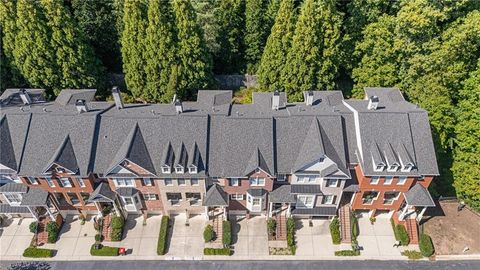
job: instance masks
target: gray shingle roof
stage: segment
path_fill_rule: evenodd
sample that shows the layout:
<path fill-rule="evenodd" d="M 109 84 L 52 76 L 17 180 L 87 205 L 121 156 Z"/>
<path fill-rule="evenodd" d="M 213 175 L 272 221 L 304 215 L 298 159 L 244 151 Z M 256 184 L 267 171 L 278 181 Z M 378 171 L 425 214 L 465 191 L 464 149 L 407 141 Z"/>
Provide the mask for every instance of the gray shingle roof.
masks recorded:
<path fill-rule="evenodd" d="M 0 105 L 10 105 L 8 106 L 24 105 L 24 104 L 20 96 L 20 88 L 11 88 L 5 90 L 0 97 Z M 44 95 L 45 89 L 25 89 L 25 90 L 29 96 L 33 104 L 34 103 L 45 102 L 45 98 Z"/>
<path fill-rule="evenodd" d="M 96 188 L 90 195 L 90 196 L 88 200 L 90 202 L 111 202 L 115 200 L 115 194 L 111 189 L 107 183 L 101 182 Z"/>
<path fill-rule="evenodd" d="M 269 201 L 273 203 L 293 203 L 297 200 L 295 200 L 295 196 L 291 193 L 291 185 L 281 185 L 269 193 Z"/>
<path fill-rule="evenodd" d="M 247 190 L 247 193 L 254 197 L 262 197 L 266 195 L 267 193 L 267 191 L 265 189 L 261 188 L 251 188 Z"/>
<path fill-rule="evenodd" d="M 228 194 L 225 193 L 221 187 L 215 184 L 210 187 L 207 192 L 204 199 L 203 205 L 206 206 L 228 206 Z"/>
<path fill-rule="evenodd" d="M 8 183 L 0 187 L 0 193 L 5 193 L 9 192 L 18 193 L 25 193 L 28 191 L 28 187 L 25 185 L 18 183 Z"/>
<path fill-rule="evenodd" d="M 0 120 L 0 164 L 1 164 L 13 170 L 17 171 L 17 163 L 13 144 L 8 125 L 8 122 L 6 116 L 3 116 Z"/>
<path fill-rule="evenodd" d="M 293 216 L 294 215 L 307 216 L 335 216 L 337 212 L 336 207 L 325 207 L 321 206 L 323 207 L 305 208 L 297 208 L 292 211 Z"/>
<path fill-rule="evenodd" d="M 45 172 L 53 165 L 51 164 L 56 164 L 74 173 L 78 172 L 79 168 L 76 156 L 68 133 L 63 142 L 59 147 L 48 164 L 44 171 Z"/>
<path fill-rule="evenodd" d="M 76 100 L 81 99 L 86 101 L 87 102 L 93 101 L 97 90 L 95 89 L 63 89 L 60 93 L 55 100 L 56 103 L 63 106 L 70 104 L 70 105 L 74 105 L 76 101 Z"/>
<path fill-rule="evenodd" d="M 119 187 L 121 188 L 117 188 L 115 191 L 117 194 L 123 197 L 130 197 L 138 193 L 138 190 L 136 188 L 130 187 Z"/>
<path fill-rule="evenodd" d="M 0 204 L 0 214 L 19 214 L 30 213 L 30 212 L 26 206 L 11 206 L 8 204 Z"/>
<path fill-rule="evenodd" d="M 317 185 L 297 184 L 293 184 L 295 185 L 291 185 L 291 193 L 298 194 L 322 194 L 321 187 L 322 186 L 315 184 Z"/>
<path fill-rule="evenodd" d="M 435 204 L 428 190 L 418 183 L 411 188 L 411 189 L 404 193 L 404 196 L 407 204 L 413 206 L 422 206 L 426 207 L 430 206 L 431 207 L 435 206 Z"/>
<path fill-rule="evenodd" d="M 48 192 L 41 188 L 30 188 L 27 193 L 24 194 L 22 200 L 21 205 L 24 206 L 43 206 L 47 204 L 47 201 L 49 194 Z"/>

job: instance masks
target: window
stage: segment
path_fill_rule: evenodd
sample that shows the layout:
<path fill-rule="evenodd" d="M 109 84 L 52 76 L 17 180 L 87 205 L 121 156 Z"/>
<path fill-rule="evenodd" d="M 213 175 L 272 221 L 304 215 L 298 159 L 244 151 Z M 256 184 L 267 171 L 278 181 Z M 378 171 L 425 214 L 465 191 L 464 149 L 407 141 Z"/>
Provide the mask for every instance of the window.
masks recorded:
<path fill-rule="evenodd" d="M 69 205 L 66 199 L 64 194 L 62 193 L 54 193 L 54 195 L 60 205 L 64 206 Z"/>
<path fill-rule="evenodd" d="M 10 205 L 18 205 L 20 204 L 22 200 L 22 196 L 21 193 L 3 193 L 4 196 Z"/>
<path fill-rule="evenodd" d="M 394 202 L 398 197 L 400 193 L 398 192 L 394 192 L 388 191 L 384 193 L 384 197 L 383 204 L 388 205 L 390 205 L 394 203 Z"/>
<path fill-rule="evenodd" d="M 34 177 L 27 177 L 29 183 L 33 185 L 38 185 L 38 182 L 36 178 Z"/>
<path fill-rule="evenodd" d="M 307 176 L 303 175 L 305 176 L 298 176 L 297 181 L 299 183 L 312 183 L 316 182 L 316 176 Z"/>
<path fill-rule="evenodd" d="M 338 179 L 327 179 L 326 186 L 327 187 L 337 187 L 338 183 Z"/>
<path fill-rule="evenodd" d="M 125 205 L 133 205 L 133 201 L 131 197 L 122 197 L 123 201 L 124 201 Z"/>
<path fill-rule="evenodd" d="M 162 165 L 162 173 L 168 174 L 171 173 L 171 168 L 168 166 L 164 165 L 163 167 Z"/>
<path fill-rule="evenodd" d="M 88 202 L 88 200 L 90 196 L 90 194 L 85 192 L 81 192 L 80 195 L 82 199 L 84 202 L 84 204 L 87 204 Z"/>
<path fill-rule="evenodd" d="M 198 186 L 199 184 L 199 180 L 197 178 L 194 178 L 190 179 L 190 182 L 192 186 Z"/>
<path fill-rule="evenodd" d="M 69 193 L 71 192 L 67 193 L 68 198 L 69 197 L 71 204 L 76 205 L 74 204 L 79 204 L 80 202 L 80 201 L 76 193 Z"/>
<path fill-rule="evenodd" d="M 277 177 L 277 181 L 280 182 L 285 182 L 286 180 L 286 175 L 284 174 L 278 174 Z"/>
<path fill-rule="evenodd" d="M 362 198 L 363 204 L 373 204 L 373 201 L 377 198 L 379 193 L 376 191 L 368 191 L 364 193 Z"/>
<path fill-rule="evenodd" d="M 181 186 L 185 186 L 186 184 L 186 180 L 184 179 L 178 179 L 177 182 L 178 180 L 178 185 Z"/>
<path fill-rule="evenodd" d="M 143 178 L 143 182 L 144 186 L 152 186 L 152 182 L 151 178 Z"/>
<path fill-rule="evenodd" d="M 380 163 L 375 166 L 375 171 L 383 171 L 383 170 L 385 166 L 383 163 Z"/>
<path fill-rule="evenodd" d="M 166 193 L 167 199 L 169 202 L 170 200 L 171 205 L 178 205 L 182 199 L 182 197 L 181 193 Z"/>
<path fill-rule="evenodd" d="M 388 169 L 388 171 L 394 172 L 395 170 L 396 172 L 399 166 L 397 163 L 394 163 L 390 165 Z"/>
<path fill-rule="evenodd" d="M 393 178 L 392 176 L 387 176 L 386 178 L 385 176 L 384 185 L 388 185 L 392 184 Z"/>
<path fill-rule="evenodd" d="M 197 172 L 197 167 L 193 165 L 192 164 L 189 168 L 189 173 L 194 174 L 198 173 Z"/>
<path fill-rule="evenodd" d="M 158 195 L 156 194 L 143 194 L 143 197 L 145 201 L 151 201 L 158 200 Z"/>
<path fill-rule="evenodd" d="M 320 157 L 319 162 L 319 163 L 323 163 L 325 159 L 325 157 Z"/>
<path fill-rule="evenodd" d="M 83 179 L 78 177 L 76 179 L 80 187 L 83 187 L 81 188 L 85 187 L 85 184 Z"/>
<path fill-rule="evenodd" d="M 323 204 L 328 204 L 330 205 L 334 203 L 334 200 L 335 196 L 333 195 L 324 195 L 323 200 Z"/>
<path fill-rule="evenodd" d="M 309 176 L 307 180 L 307 183 L 312 183 L 316 182 L 316 177 L 314 176 Z"/>
<path fill-rule="evenodd" d="M 404 165 L 402 169 L 403 172 L 410 172 L 412 170 L 413 166 L 413 164 L 409 163 L 408 163 Z"/>
<path fill-rule="evenodd" d="M 238 178 L 232 178 L 228 181 L 230 181 L 230 186 L 239 186 L 240 181 L 239 180 Z"/>
<path fill-rule="evenodd" d="M 55 184 L 52 178 L 50 177 L 45 177 L 45 179 L 50 187 L 55 187 Z"/>
<path fill-rule="evenodd" d="M 398 178 L 397 184 L 400 185 L 404 185 L 406 183 L 407 177 L 403 176 L 399 177 Z"/>
<path fill-rule="evenodd" d="M 186 198 L 190 203 L 190 205 L 200 205 L 201 200 L 201 196 L 200 193 L 186 193 Z"/>
<path fill-rule="evenodd" d="M 371 182 L 369 182 L 373 185 L 375 185 L 379 183 L 380 177 L 378 176 L 372 176 L 371 178 Z"/>
<path fill-rule="evenodd" d="M 264 186 L 265 184 L 265 178 L 260 178 L 256 177 L 258 178 L 250 178 L 250 185 L 253 186 Z"/>
<path fill-rule="evenodd" d="M 60 177 L 62 178 L 59 178 L 61 188 L 62 187 L 72 187 L 71 183 L 69 179 L 65 177 Z"/>
<path fill-rule="evenodd" d="M 175 166 L 175 169 L 176 173 L 184 173 L 184 169 L 183 166 L 179 165 Z"/>
<path fill-rule="evenodd" d="M 252 205 L 253 206 L 260 206 L 261 202 L 261 199 L 259 198 L 253 198 Z"/>
<path fill-rule="evenodd" d="M 296 206 L 299 208 L 313 208 L 314 200 L 314 196 L 310 195 L 297 195 L 297 201 Z"/>
<path fill-rule="evenodd" d="M 134 179 L 126 178 L 116 178 L 115 181 L 116 186 L 121 187 L 135 187 Z"/>
<path fill-rule="evenodd" d="M 231 200 L 238 200 L 236 201 L 240 200 L 244 200 L 244 195 L 242 194 L 231 194 L 230 196 Z"/>
<path fill-rule="evenodd" d="M 173 186 L 173 182 L 172 179 L 168 178 L 166 178 L 165 181 L 165 186 Z"/>

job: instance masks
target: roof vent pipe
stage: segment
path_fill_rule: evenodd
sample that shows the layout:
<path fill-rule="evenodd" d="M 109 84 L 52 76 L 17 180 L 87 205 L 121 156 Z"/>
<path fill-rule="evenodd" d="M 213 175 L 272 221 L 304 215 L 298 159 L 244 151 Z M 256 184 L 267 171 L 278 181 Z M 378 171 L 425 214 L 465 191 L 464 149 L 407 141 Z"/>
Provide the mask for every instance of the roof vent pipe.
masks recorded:
<path fill-rule="evenodd" d="M 272 110 L 278 110 L 279 108 L 280 98 L 280 94 L 278 90 L 275 90 L 272 97 Z"/>
<path fill-rule="evenodd" d="M 85 100 L 81 99 L 77 99 L 79 100 L 76 100 L 75 104 L 76 108 L 79 113 L 88 112 L 88 108 Z"/>
<path fill-rule="evenodd" d="M 31 99 L 28 93 L 25 89 L 23 89 L 23 88 L 19 90 L 19 93 L 20 97 L 22 100 L 24 104 L 24 105 L 28 105 L 32 103 Z"/>
<path fill-rule="evenodd" d="M 369 98 L 369 102 L 367 108 L 369 110 L 376 110 L 378 106 L 379 100 L 378 96 L 370 96 Z"/>
<path fill-rule="evenodd" d="M 307 106 L 312 106 L 313 104 L 313 96 L 314 98 L 313 90 L 312 92 L 311 90 L 307 92 L 305 96 L 305 102 Z"/>
<path fill-rule="evenodd" d="M 174 103 L 175 109 L 177 114 L 179 114 L 183 113 L 183 108 L 182 103 L 178 100 L 177 99 Z"/>
<path fill-rule="evenodd" d="M 112 95 L 114 99 L 115 103 L 117 109 L 123 109 L 124 107 L 123 101 L 119 87 L 115 86 L 112 89 Z"/>

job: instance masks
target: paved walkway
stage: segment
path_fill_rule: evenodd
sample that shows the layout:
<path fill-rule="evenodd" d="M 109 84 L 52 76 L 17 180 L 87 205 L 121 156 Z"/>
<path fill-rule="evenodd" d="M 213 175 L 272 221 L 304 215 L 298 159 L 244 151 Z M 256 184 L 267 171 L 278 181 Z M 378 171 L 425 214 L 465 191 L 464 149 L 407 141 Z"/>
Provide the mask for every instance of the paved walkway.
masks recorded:
<path fill-rule="evenodd" d="M 29 231 L 29 225 L 35 220 L 32 218 L 23 218 L 25 219 L 14 218 L 3 222 L 5 222 L 7 226 L 4 226 L 0 232 L 0 261 L 7 258 L 11 257 L 15 258 L 22 255 L 24 250 L 29 246 L 31 242 L 34 234 Z"/>

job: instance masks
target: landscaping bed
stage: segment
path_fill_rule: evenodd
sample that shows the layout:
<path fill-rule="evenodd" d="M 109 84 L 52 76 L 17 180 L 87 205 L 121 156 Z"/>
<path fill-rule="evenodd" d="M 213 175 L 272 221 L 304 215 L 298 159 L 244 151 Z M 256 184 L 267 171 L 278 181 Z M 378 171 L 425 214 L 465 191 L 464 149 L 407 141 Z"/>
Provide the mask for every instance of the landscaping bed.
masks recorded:
<path fill-rule="evenodd" d="M 32 247 L 28 247 L 23 253 L 23 257 L 34 258 L 49 258 L 54 256 L 54 250 L 50 249 L 40 248 Z"/>
<path fill-rule="evenodd" d="M 406 229 L 404 225 L 398 224 L 396 226 L 392 218 L 391 221 L 390 219 L 391 223 L 394 234 L 396 240 L 400 242 L 400 245 L 404 246 L 408 246 L 410 240 Z"/>
<path fill-rule="evenodd" d="M 334 244 L 337 245 L 341 243 L 340 224 L 338 217 L 334 217 L 329 226 L 331 236 L 333 245 Z"/>
<path fill-rule="evenodd" d="M 100 249 L 97 249 L 95 248 L 96 244 L 94 244 L 91 246 L 90 253 L 92 256 L 118 256 L 119 254 L 119 248 L 116 247 L 102 246 L 102 244 Z"/>
<path fill-rule="evenodd" d="M 204 248 L 204 255 L 223 255 L 228 256 L 232 255 L 232 250 L 231 252 L 230 248 Z"/>
<path fill-rule="evenodd" d="M 159 255 L 163 255 L 166 253 L 167 241 L 168 235 L 169 221 L 169 217 L 167 216 L 162 216 L 161 224 L 158 242 L 157 245 L 157 254 Z"/>

